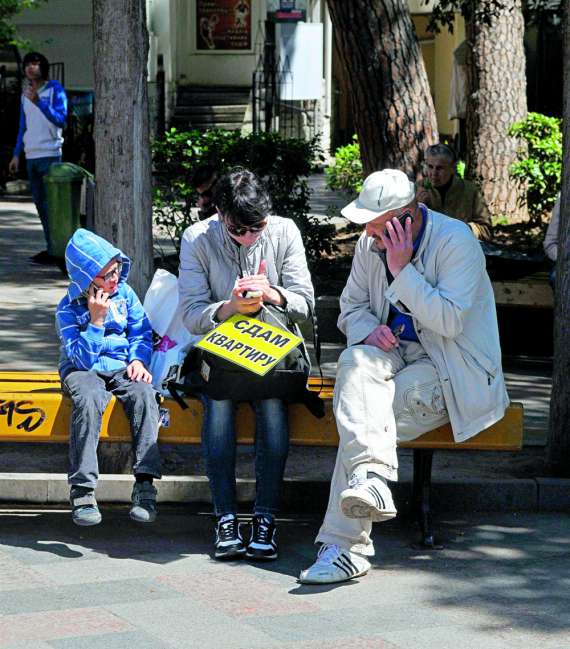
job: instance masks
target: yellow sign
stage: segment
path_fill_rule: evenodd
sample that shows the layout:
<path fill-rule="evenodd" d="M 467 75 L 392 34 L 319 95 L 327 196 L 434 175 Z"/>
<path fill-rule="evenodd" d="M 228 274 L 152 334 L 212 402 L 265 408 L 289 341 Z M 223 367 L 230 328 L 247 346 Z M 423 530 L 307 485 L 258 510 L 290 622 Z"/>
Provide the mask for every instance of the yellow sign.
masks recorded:
<path fill-rule="evenodd" d="M 268 372 L 293 349 L 302 343 L 302 339 L 289 331 L 266 323 L 247 315 L 235 314 L 206 335 L 195 346 L 208 351 L 261 376 Z"/>

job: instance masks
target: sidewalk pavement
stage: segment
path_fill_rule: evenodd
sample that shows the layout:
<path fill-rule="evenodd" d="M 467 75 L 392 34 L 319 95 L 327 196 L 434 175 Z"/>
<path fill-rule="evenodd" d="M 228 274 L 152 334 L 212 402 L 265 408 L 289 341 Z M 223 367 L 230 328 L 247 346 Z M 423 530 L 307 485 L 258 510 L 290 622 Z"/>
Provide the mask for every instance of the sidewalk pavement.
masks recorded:
<path fill-rule="evenodd" d="M 330 586 L 303 586 L 296 582 L 299 571 L 312 563 L 316 552 L 312 543 L 319 524 L 316 519 L 280 519 L 280 558 L 275 562 L 258 565 L 244 561 L 225 563 L 212 560 L 212 519 L 198 512 L 183 514 L 163 508 L 154 527 L 137 527 L 128 519 L 127 508 L 103 507 L 103 524 L 94 528 L 76 528 L 67 511 L 39 509 L 0 509 L 0 647 L 4 649 L 190 649 L 457 649 L 511 649 L 516 648 L 567 649 L 570 645 L 570 518 L 555 515 L 517 514 L 456 515 L 439 521 L 444 550 L 431 553 L 410 548 L 409 529 L 398 520 L 375 526 L 376 555 L 370 573 L 361 579 Z"/>

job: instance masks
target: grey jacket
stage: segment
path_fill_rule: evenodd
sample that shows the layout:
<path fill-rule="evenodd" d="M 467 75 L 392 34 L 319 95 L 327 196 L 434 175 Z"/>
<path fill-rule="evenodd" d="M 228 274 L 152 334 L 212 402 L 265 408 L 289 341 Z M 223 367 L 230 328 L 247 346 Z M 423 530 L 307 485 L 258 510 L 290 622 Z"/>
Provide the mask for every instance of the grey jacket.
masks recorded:
<path fill-rule="evenodd" d="M 554 206 L 543 244 L 544 250 L 549 259 L 556 263 L 557 258 L 558 248 L 559 222 L 560 218 L 561 198 L 560 194 L 559 194 Z"/>
<path fill-rule="evenodd" d="M 420 247 L 412 260 L 388 286 L 384 260 L 374 247 L 374 240 L 363 233 L 358 242 L 349 279 L 341 297 L 341 314 L 337 324 L 347 337 L 349 345 L 360 344 L 379 324 L 387 322 L 390 304 L 411 315 L 420 342 L 435 366 L 441 382 L 447 408 L 456 441 L 464 441 L 502 418 L 509 402 L 501 366 L 501 354 L 493 291 L 485 267 L 485 259 L 479 244 L 466 224 L 427 209 L 427 221 Z"/>
<path fill-rule="evenodd" d="M 183 316 L 183 321 L 188 330 L 198 338 L 206 333 L 218 324 L 214 317 L 223 302 L 229 298 L 238 277 L 256 274 L 262 259 L 267 261 L 266 272 L 271 285 L 282 293 L 286 301 L 285 310 L 293 322 L 301 322 L 307 319 L 314 307 L 314 293 L 300 232 L 292 220 L 272 215 L 268 217 L 268 224 L 260 237 L 251 247 L 236 246 L 217 215 L 188 227 L 182 236 L 179 276 L 179 295 Z"/>

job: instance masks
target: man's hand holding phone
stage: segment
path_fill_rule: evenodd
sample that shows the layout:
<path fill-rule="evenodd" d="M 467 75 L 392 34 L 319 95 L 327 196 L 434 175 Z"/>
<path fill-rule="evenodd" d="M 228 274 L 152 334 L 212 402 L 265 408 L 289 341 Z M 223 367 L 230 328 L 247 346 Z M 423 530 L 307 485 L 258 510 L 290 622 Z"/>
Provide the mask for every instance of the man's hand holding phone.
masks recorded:
<path fill-rule="evenodd" d="M 400 345 L 398 335 L 394 335 L 395 332 L 392 331 L 389 326 L 383 324 L 377 326 L 367 337 L 364 341 L 364 344 L 378 347 L 382 350 L 387 352 Z"/>
<path fill-rule="evenodd" d="M 103 327 L 111 302 L 109 294 L 102 289 L 99 288 L 93 283 L 88 290 L 88 307 L 90 314 L 92 325 Z"/>

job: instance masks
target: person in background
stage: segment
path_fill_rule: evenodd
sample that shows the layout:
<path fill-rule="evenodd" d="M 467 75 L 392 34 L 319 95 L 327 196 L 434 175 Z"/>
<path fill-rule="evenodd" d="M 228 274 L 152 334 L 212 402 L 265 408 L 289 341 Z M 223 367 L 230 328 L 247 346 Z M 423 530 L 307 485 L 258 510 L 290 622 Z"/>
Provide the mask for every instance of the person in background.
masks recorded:
<path fill-rule="evenodd" d="M 456 155 L 452 148 L 444 144 L 437 144 L 427 148 L 425 155 L 426 177 L 418 187 L 416 199 L 432 210 L 458 219 L 467 223 L 477 238 L 483 241 L 490 241 L 492 232 L 491 216 L 484 202 L 480 191 L 476 185 L 470 181 L 458 177 L 456 173 Z"/>
<path fill-rule="evenodd" d="M 213 201 L 213 196 L 218 177 L 218 171 L 213 165 L 202 165 L 197 168 L 192 178 L 192 185 L 198 194 L 198 201 L 197 203 L 199 220 L 204 220 L 216 214 L 216 207 Z"/>
<path fill-rule="evenodd" d="M 142 523 L 153 523 L 157 515 L 156 492 L 152 479 L 161 477 L 161 464 L 158 446 L 159 410 L 149 368 L 152 350 L 152 331 L 150 323 L 136 294 L 126 282 L 131 264 L 130 259 L 106 240 L 85 229 L 78 229 L 67 244 L 65 256 L 67 270 L 71 281 L 67 293 L 56 309 L 56 329 L 61 342 L 59 370 L 63 390 L 72 400 L 68 479 L 73 523 L 82 526 L 98 525 L 102 520 L 95 497 L 95 489 L 99 478 L 97 450 L 103 414 L 113 395 L 122 403 L 129 421 L 133 437 L 135 482 L 132 493 L 131 520 Z"/>
<path fill-rule="evenodd" d="M 548 258 L 555 264 L 556 264 L 558 253 L 559 224 L 561 204 L 561 195 L 559 194 L 552 211 L 551 218 L 545 237 L 543 244 L 544 251 Z M 549 281 L 553 289 L 555 285 L 556 271 L 555 267 L 553 267 L 550 273 Z"/>
<path fill-rule="evenodd" d="M 47 249 L 30 258 L 33 263 L 44 264 L 54 263 L 49 235 L 47 198 L 43 180 L 52 164 L 61 161 L 63 138 L 62 133 L 67 115 L 67 99 L 65 91 L 58 81 L 48 79 L 49 63 L 45 56 L 37 52 L 32 52 L 25 55 L 23 62 L 24 80 L 21 104 L 19 130 L 13 156 L 9 164 L 9 171 L 13 174 L 18 173 L 22 149 L 26 156 L 28 177 L 30 182 L 32 194 L 43 228 Z"/>

